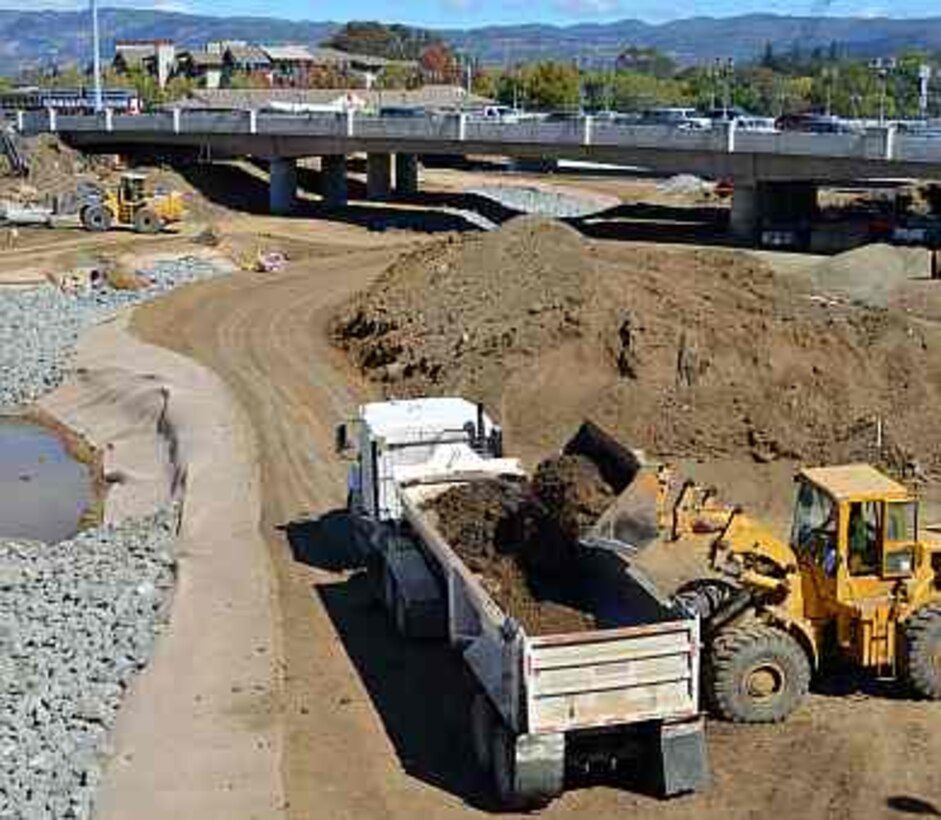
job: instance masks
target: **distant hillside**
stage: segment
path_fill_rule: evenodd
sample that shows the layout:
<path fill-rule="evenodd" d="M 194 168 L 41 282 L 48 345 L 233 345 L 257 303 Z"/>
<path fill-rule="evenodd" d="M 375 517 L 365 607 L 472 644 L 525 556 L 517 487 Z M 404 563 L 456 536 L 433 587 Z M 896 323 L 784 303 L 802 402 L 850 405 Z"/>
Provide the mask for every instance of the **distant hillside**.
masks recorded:
<path fill-rule="evenodd" d="M 941 52 L 941 17 L 917 20 L 870 18 L 805 18 L 768 15 L 750 15 L 731 18 L 695 18 L 654 25 L 631 19 L 607 24 L 584 24 L 562 27 L 539 25 L 505 26 L 441 32 L 461 50 L 479 56 L 485 63 L 500 64 L 540 58 L 600 60 L 613 59 L 625 45 L 652 46 L 670 54 L 681 64 L 692 64 L 730 56 L 741 62 L 759 57 L 768 41 L 782 53 L 798 43 L 805 52 L 816 46 L 826 47 L 835 40 L 847 55 L 859 56 L 886 56 L 915 48 Z M 315 44 L 325 40 L 340 27 L 331 22 L 299 22 L 268 18 L 198 16 L 146 10 L 108 9 L 101 11 L 103 55 L 111 55 L 115 39 L 167 37 L 183 45 L 198 45 L 213 39 L 239 39 L 271 43 L 296 42 Z M 87 63 L 90 53 L 90 30 L 87 12 L 23 12 L 0 9 L 0 74 L 12 75 L 23 69 L 56 63 L 60 65 Z"/>
<path fill-rule="evenodd" d="M 785 17 L 767 14 L 722 18 L 692 18 L 653 25 L 635 19 L 606 24 L 582 24 L 564 27 L 537 25 L 494 27 L 464 31 L 450 31 L 445 34 L 458 47 L 476 54 L 486 63 L 503 64 L 539 58 L 560 58 L 593 61 L 614 59 L 625 45 L 650 46 L 670 54 L 679 63 L 689 65 L 729 57 L 739 61 L 753 60 L 761 55 L 768 42 L 779 52 L 786 52 L 798 43 L 805 54 L 815 47 L 827 48 L 831 42 L 837 42 L 845 55 L 863 57 L 887 56 L 914 49 L 941 51 L 941 17 L 926 19 L 842 18 Z"/>

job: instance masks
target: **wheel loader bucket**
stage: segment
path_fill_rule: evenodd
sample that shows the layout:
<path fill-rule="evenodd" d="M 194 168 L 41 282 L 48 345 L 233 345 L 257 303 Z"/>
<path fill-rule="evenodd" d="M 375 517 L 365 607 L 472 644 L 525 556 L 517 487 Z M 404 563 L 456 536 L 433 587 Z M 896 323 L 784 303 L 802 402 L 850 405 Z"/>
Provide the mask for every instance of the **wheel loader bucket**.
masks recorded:
<path fill-rule="evenodd" d="M 587 546 L 602 547 L 635 554 L 657 540 L 660 530 L 660 512 L 662 505 L 662 485 L 659 468 L 653 465 L 646 465 L 642 451 L 627 448 L 591 421 L 586 421 L 563 449 L 563 454 L 583 456 L 593 462 L 606 482 L 618 495 L 590 529 L 582 535 L 581 541 Z"/>

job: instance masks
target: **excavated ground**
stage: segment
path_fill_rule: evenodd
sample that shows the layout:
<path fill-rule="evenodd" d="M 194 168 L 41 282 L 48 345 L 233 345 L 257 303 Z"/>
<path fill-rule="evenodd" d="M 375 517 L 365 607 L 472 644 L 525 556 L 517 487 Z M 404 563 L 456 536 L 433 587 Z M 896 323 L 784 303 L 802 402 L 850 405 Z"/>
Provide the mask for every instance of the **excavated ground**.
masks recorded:
<path fill-rule="evenodd" d="M 317 566 L 300 564 L 286 542 L 283 524 L 321 514 L 327 523 L 344 498 L 344 466 L 333 454 L 333 428 L 384 386 L 378 377 L 371 384 L 358 377 L 324 340 L 329 317 L 358 289 L 367 288 L 402 251 L 389 246 L 406 238 L 317 222 L 308 233 L 317 246 L 279 275 L 241 274 L 184 289 L 137 312 L 134 328 L 146 338 L 198 359 L 221 375 L 247 412 L 259 441 L 264 506 L 262 530 L 269 543 L 278 592 L 272 597 L 282 635 L 273 659 L 284 672 L 283 692 L 275 701 L 237 712 L 250 728 L 270 720 L 284 731 L 282 765 L 289 818 L 332 817 L 442 818 L 493 817 L 492 785 L 473 765 L 468 716 L 471 693 L 462 659 L 443 644 L 398 640 L 363 579 L 329 562 L 331 540 L 322 534 L 310 545 Z M 709 722 L 709 752 L 715 782 L 707 791 L 665 802 L 627 788 L 614 777 L 589 784 L 574 776 L 566 794 L 542 813 L 546 818 L 619 818 L 630 815 L 667 820 L 746 820 L 766 816 L 876 820 L 941 811 L 940 704 L 912 701 L 886 687 L 837 683 L 817 693 L 783 726 L 741 726 Z M 772 291 L 771 283 L 750 284 L 749 270 L 771 279 L 765 268 L 742 255 L 603 242 L 591 254 L 611 281 L 625 285 L 616 298 L 649 309 L 636 338 L 637 371 L 645 385 L 655 362 L 676 359 L 679 328 L 742 301 L 751 306 L 749 328 L 774 311 L 741 285 Z M 490 405 L 510 426 L 509 452 L 527 451 L 538 458 L 561 443 L 595 407 L 595 397 L 620 381 L 616 358 L 595 362 L 598 346 L 592 339 L 518 359 L 525 367 L 508 376 L 505 405 Z M 787 496 L 792 486 L 787 460 L 755 463 L 738 417 L 730 414 L 729 454 L 694 464 L 759 515 Z M 645 403 L 624 405 L 623 428 L 636 412 L 640 429 L 657 421 Z M 716 422 L 720 410 L 691 403 L 689 413 Z M 734 313 L 717 337 L 739 336 Z M 842 383 L 856 377 L 854 358 L 840 375 Z M 675 364 L 662 375 L 673 391 Z M 303 236 L 296 223 L 285 223 L 282 231 Z M 624 376 L 624 394 L 637 386 Z M 390 382 L 385 389 L 402 394 L 401 386 Z M 224 617 L 211 622 L 221 628 L 230 624 Z M 911 408 L 930 415 L 933 405 Z M 461 363 L 446 361 L 450 373 Z M 662 336 L 663 352 L 653 343 Z"/>

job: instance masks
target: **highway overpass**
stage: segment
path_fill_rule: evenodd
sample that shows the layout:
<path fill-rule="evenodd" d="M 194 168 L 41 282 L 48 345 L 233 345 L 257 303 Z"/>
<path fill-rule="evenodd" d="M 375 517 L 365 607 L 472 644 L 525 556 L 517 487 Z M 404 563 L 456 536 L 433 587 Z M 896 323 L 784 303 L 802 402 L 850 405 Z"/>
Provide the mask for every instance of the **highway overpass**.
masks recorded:
<path fill-rule="evenodd" d="M 324 197 L 335 206 L 346 202 L 346 155 L 366 152 L 369 196 L 383 199 L 394 190 L 407 195 L 417 189 L 417 157 L 421 155 L 501 155 L 519 159 L 578 160 L 644 167 L 662 173 L 692 173 L 712 178 L 734 178 L 733 230 L 742 235 L 753 234 L 763 215 L 786 199 L 791 211 L 813 206 L 818 185 L 891 178 L 941 179 L 941 139 L 903 133 L 891 125 L 850 134 L 760 133 L 744 131 L 727 124 L 705 131 L 680 130 L 671 127 L 627 125 L 586 117 L 559 122 L 535 120 L 496 122 L 462 114 L 409 117 L 380 117 L 353 113 L 302 114 L 178 109 L 130 117 L 106 111 L 96 115 L 62 115 L 54 111 L 18 113 L 17 126 L 25 134 L 56 132 L 77 147 L 99 151 L 131 152 L 142 149 L 188 149 L 212 159 L 252 156 L 271 162 L 271 205 L 274 212 L 290 211 L 296 191 L 296 159 L 320 155 L 324 174 Z"/>

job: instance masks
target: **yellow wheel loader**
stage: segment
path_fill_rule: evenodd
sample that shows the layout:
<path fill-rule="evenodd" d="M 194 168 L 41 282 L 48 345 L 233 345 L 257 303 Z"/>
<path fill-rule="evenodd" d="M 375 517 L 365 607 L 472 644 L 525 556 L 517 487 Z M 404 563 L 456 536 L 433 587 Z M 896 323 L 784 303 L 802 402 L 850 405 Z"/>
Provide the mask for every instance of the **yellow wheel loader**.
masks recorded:
<path fill-rule="evenodd" d="M 707 535 L 711 575 L 682 585 L 673 598 L 701 616 L 706 643 L 703 665 L 704 692 L 718 716 L 738 723 L 781 722 L 799 705 L 822 661 L 836 655 L 875 675 L 900 677 L 921 697 L 941 700 L 941 537 L 920 523 L 918 501 L 907 488 L 867 464 L 803 469 L 797 477 L 798 488 L 790 538 L 785 542 L 735 508 L 723 507 L 710 490 L 686 483 L 674 501 L 672 515 L 672 539 Z"/>
<path fill-rule="evenodd" d="M 87 195 L 79 211 L 80 220 L 85 229 L 94 232 L 104 232 L 116 226 L 128 227 L 139 233 L 152 234 L 161 232 L 167 225 L 182 221 L 184 214 L 183 197 L 178 191 L 150 194 L 146 189 L 147 177 L 141 174 L 126 173 L 121 176 L 117 189 L 100 191 Z"/>

